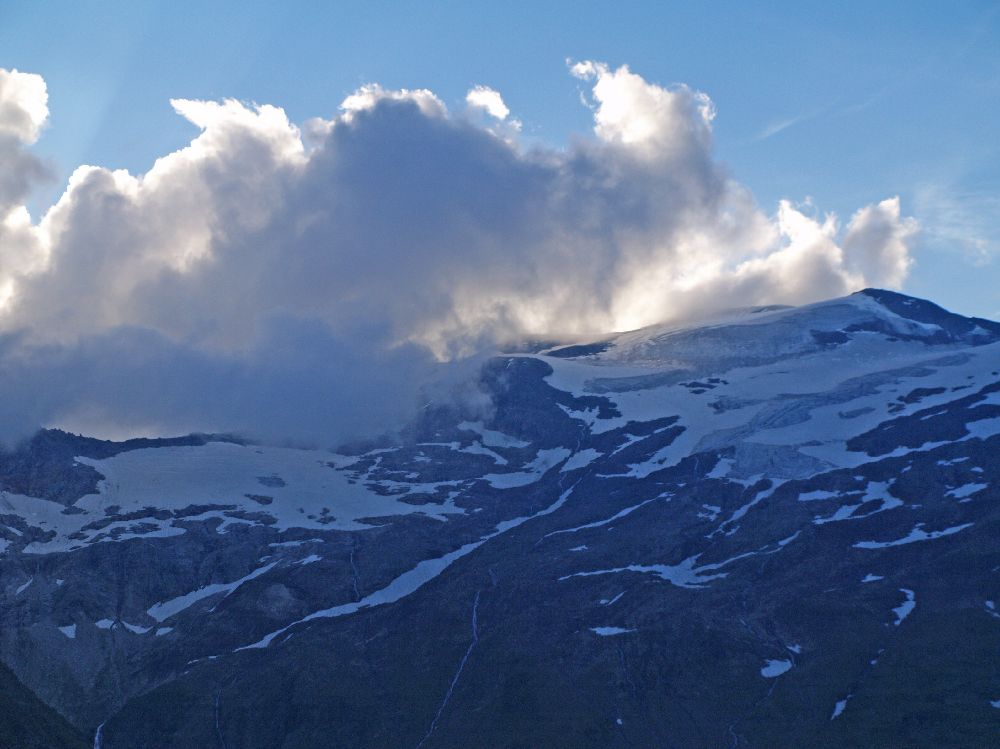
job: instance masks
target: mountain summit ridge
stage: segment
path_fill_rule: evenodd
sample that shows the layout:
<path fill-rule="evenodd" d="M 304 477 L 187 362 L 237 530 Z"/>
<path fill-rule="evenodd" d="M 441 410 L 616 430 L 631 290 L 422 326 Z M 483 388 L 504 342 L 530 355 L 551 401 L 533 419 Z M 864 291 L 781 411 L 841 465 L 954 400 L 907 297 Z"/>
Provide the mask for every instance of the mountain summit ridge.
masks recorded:
<path fill-rule="evenodd" d="M 488 414 L 445 402 L 429 404 L 399 442 L 348 453 L 278 447 L 205 437 L 117 446 L 63 439 L 57 452 L 0 454 L 6 489 L 0 496 L 0 656 L 22 681 L 84 731 L 101 730 L 102 747 L 249 747 L 682 746 L 983 746 L 1000 726 L 1000 689 L 989 656 L 1000 646 L 1000 549 L 1000 452 L 1000 323 L 961 317 L 914 297 L 873 289 L 793 309 L 768 306 L 685 327 L 660 326 L 539 351 L 498 355 L 484 364 L 478 383 L 493 405 Z"/>

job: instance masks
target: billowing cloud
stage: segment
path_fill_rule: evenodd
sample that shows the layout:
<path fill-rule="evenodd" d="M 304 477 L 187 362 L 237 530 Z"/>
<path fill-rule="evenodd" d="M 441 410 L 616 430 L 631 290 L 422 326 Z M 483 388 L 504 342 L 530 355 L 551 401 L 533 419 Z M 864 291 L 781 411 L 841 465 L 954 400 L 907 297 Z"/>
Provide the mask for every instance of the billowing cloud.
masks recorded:
<path fill-rule="evenodd" d="M 36 268 L 42 257 L 42 248 L 28 212 L 23 203 L 33 186 L 48 175 L 47 168 L 26 149 L 37 140 L 48 115 L 46 84 L 41 76 L 0 69 L 0 310 L 5 306 L 14 289 L 15 279 L 24 273 Z"/>
<path fill-rule="evenodd" d="M 39 75 L 10 70 L 0 69 L 0 134 L 12 137 L 22 143 L 33 143 L 38 139 L 41 129 L 48 117 L 48 105 L 47 88 L 43 78 Z"/>
<path fill-rule="evenodd" d="M 145 175 L 85 166 L 75 171 L 63 195 L 36 226 L 14 207 L 12 225 L 35 242 L 29 260 L 0 270 L 6 300 L 0 319 L 3 376 L 26 394 L 0 414 L 0 428 L 12 433 L 42 423 L 154 431 L 231 430 L 277 438 L 336 440 L 363 430 L 386 429 L 412 410 L 425 383 L 443 377 L 504 341 L 528 334 L 584 335 L 627 329 L 719 306 L 806 302 L 873 285 L 898 286 L 906 276 L 913 222 L 902 217 L 896 198 L 860 210 L 843 230 L 834 215 L 818 219 L 787 201 L 769 216 L 712 156 L 712 100 L 689 87 L 653 85 L 628 69 L 582 61 L 570 71 L 587 84 L 595 134 L 563 149 L 524 146 L 516 137 L 452 114 L 432 92 L 365 86 L 344 100 L 337 115 L 295 126 L 280 108 L 235 102 L 173 101 L 175 110 L 201 130 L 187 147 L 161 157 Z M 2 111 L 21 148 L 41 125 L 38 107 Z M 499 93 L 479 86 L 469 104 L 509 117 Z"/>
<path fill-rule="evenodd" d="M 508 117 L 510 110 L 504 102 L 500 93 L 488 86 L 478 85 L 469 90 L 466 96 L 466 101 L 469 106 L 481 109 L 485 111 L 491 116 L 499 120 L 504 120 Z"/>

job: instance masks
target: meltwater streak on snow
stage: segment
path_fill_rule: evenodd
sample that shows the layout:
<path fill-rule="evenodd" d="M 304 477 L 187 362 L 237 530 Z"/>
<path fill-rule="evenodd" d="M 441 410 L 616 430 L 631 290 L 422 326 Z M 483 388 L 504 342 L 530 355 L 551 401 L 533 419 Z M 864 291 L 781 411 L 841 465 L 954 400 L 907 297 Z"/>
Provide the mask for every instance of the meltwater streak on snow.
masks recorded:
<path fill-rule="evenodd" d="M 555 512 L 565 503 L 578 483 L 579 480 L 561 494 L 555 502 L 544 509 L 532 515 L 520 517 L 499 523 L 494 532 L 440 557 L 421 561 L 415 567 L 400 575 L 383 588 L 372 593 L 357 601 L 332 607 L 314 612 L 267 635 L 255 643 L 237 648 L 233 652 L 268 647 L 274 639 L 301 624 L 321 618 L 333 618 L 351 614 L 361 609 L 395 602 L 414 592 L 439 575 L 456 560 L 467 555 L 488 541 L 521 525 L 526 522 Z"/>
<path fill-rule="evenodd" d="M 19 586 L 15 591 L 15 595 L 19 595 L 25 591 L 33 582 L 33 576 L 24 583 Z"/>
<path fill-rule="evenodd" d="M 914 591 L 907 589 L 898 589 L 906 596 L 906 600 L 897 607 L 892 609 L 896 617 L 895 626 L 899 626 L 915 608 L 916 604 Z"/>
<path fill-rule="evenodd" d="M 936 539 L 954 534 L 970 527 L 975 523 L 968 523 L 948 528 L 938 531 L 926 531 L 922 530 L 923 523 L 918 523 L 906 537 L 886 542 L 870 541 L 864 541 L 853 544 L 854 548 L 869 549 L 878 549 L 904 545 L 912 543 Z"/>
<path fill-rule="evenodd" d="M 227 583 L 219 583 L 211 584 L 169 600 L 155 604 L 147 610 L 148 614 L 159 622 L 166 620 L 204 598 L 223 592 L 228 596 L 243 584 L 267 572 L 276 566 L 277 562 L 273 562 L 263 567 L 258 568 L 240 579 Z"/>

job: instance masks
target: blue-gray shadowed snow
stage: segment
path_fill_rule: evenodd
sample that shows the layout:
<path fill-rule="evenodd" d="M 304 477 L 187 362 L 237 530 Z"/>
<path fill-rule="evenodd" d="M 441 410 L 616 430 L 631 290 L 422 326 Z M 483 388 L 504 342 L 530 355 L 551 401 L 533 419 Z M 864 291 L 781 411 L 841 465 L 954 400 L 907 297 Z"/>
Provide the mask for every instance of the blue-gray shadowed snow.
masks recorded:
<path fill-rule="evenodd" d="M 732 310 L 689 325 L 667 325 L 492 357 L 475 375 L 488 410 L 444 400 L 427 403 L 393 443 L 330 450 L 278 447 L 214 435 L 112 443 L 51 431 L 0 457 L 0 655 L 23 682 L 90 736 L 100 727 L 101 746 L 204 747 L 218 742 L 240 747 L 513 746 L 984 746 L 996 735 L 1000 689 L 992 664 L 1000 641 L 1000 549 L 1000 325 L 950 314 L 927 302 L 875 289 L 813 305 Z"/>

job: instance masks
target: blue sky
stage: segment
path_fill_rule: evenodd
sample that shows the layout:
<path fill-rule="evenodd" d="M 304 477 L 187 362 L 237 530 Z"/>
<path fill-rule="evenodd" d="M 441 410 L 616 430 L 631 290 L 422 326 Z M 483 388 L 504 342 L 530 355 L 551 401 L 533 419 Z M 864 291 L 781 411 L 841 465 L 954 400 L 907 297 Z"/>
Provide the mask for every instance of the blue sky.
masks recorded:
<path fill-rule="evenodd" d="M 812 200 L 818 211 L 836 211 L 845 221 L 861 206 L 899 194 L 904 215 L 915 216 L 923 230 L 914 250 L 915 264 L 904 289 L 964 313 L 1000 318 L 1000 6 L 997 2 L 901 3 L 406 3 L 130 2 L 7 2 L 0 6 L 0 67 L 40 73 L 47 81 L 51 114 L 47 130 L 32 150 L 54 162 L 59 178 L 31 200 L 36 212 L 58 196 L 70 171 L 81 162 L 145 172 L 156 158 L 187 144 L 197 131 L 171 111 L 169 98 L 218 99 L 228 97 L 282 106 L 294 122 L 333 115 L 346 94 L 373 80 L 388 88 L 430 88 L 450 107 L 459 105 L 470 86 L 483 83 L 500 91 L 513 114 L 524 123 L 523 138 L 560 146 L 593 128 L 592 114 L 580 103 L 581 84 L 567 73 L 566 58 L 604 60 L 614 67 L 625 63 L 650 82 L 684 83 L 711 96 L 719 112 L 714 125 L 716 155 L 770 214 L 781 198 Z"/>

